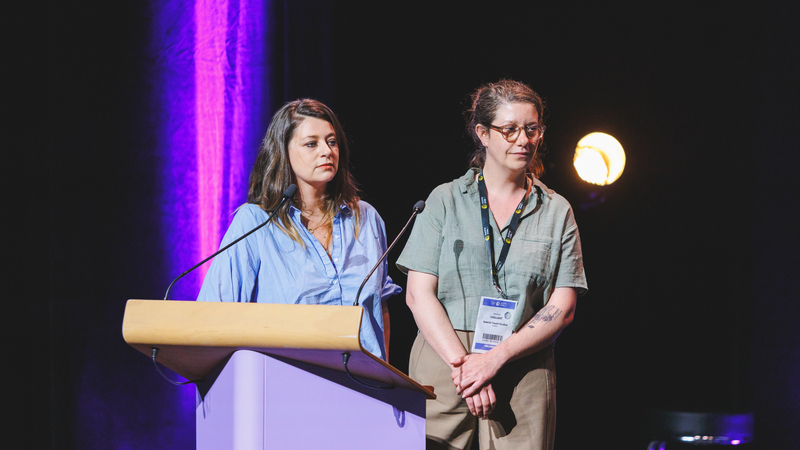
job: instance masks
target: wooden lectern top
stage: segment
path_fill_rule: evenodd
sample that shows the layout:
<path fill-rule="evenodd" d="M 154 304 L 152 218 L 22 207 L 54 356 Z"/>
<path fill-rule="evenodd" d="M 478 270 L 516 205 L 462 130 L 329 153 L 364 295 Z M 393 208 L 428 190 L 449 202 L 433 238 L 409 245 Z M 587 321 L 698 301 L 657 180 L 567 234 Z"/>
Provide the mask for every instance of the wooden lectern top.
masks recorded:
<path fill-rule="evenodd" d="M 287 358 L 343 372 L 342 353 L 350 353 L 348 368 L 353 375 L 425 393 L 430 398 L 436 398 L 432 391 L 416 382 L 392 366 L 363 349 L 359 337 L 362 308 L 357 306 L 297 305 L 254 303 L 175 301 L 154 300 L 129 300 L 126 305 L 122 332 L 126 342 L 150 358 L 153 347 L 159 349 L 157 361 L 182 376 L 193 381 L 200 380 L 237 350 L 244 349 Z"/>

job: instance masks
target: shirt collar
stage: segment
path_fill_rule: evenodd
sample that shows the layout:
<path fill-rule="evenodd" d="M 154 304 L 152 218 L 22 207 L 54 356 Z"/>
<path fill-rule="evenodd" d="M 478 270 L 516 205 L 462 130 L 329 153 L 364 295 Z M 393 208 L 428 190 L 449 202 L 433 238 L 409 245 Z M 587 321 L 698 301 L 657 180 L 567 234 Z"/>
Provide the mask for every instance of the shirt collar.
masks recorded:
<path fill-rule="evenodd" d="M 480 168 L 472 167 L 465 174 L 457 180 L 460 190 L 464 194 L 469 194 L 475 197 L 476 201 L 478 198 L 478 188 L 475 176 L 481 171 Z M 533 197 L 536 196 L 543 202 L 551 198 L 552 191 L 542 182 L 537 178 L 533 176 L 533 181 L 534 187 L 528 197 L 528 204 L 536 205 L 536 201 Z"/>
<path fill-rule="evenodd" d="M 348 214 L 351 212 L 351 208 L 345 203 L 341 203 L 340 208 L 341 214 Z M 295 217 L 296 215 L 301 213 L 299 209 L 297 208 L 292 204 L 289 207 L 290 216 Z"/>

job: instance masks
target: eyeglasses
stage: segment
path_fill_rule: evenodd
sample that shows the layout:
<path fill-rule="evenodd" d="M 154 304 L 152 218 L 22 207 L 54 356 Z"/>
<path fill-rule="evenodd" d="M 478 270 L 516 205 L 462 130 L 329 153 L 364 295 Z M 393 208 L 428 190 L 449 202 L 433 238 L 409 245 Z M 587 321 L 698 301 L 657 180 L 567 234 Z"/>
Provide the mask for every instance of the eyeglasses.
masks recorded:
<path fill-rule="evenodd" d="M 521 128 L 516 126 L 507 126 L 503 127 L 492 125 L 489 127 L 499 132 L 509 142 L 515 142 L 519 136 Z M 524 127 L 526 135 L 530 140 L 535 141 L 541 140 L 546 129 L 546 126 L 536 124 L 534 125 L 527 125 Z"/>

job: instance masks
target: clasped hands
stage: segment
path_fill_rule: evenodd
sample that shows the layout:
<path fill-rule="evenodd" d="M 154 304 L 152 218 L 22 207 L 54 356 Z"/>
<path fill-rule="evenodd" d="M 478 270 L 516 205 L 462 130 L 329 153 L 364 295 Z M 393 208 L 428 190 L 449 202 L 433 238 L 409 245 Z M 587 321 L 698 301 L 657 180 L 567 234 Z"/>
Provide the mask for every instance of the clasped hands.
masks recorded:
<path fill-rule="evenodd" d="M 486 419 L 496 406 L 496 397 L 490 382 L 497 373 L 501 367 L 488 352 L 483 354 L 470 354 L 456 358 L 450 363 L 453 368 L 451 375 L 452 380 L 456 388 L 456 393 L 462 396 L 466 401 L 470 412 L 477 417 Z"/>

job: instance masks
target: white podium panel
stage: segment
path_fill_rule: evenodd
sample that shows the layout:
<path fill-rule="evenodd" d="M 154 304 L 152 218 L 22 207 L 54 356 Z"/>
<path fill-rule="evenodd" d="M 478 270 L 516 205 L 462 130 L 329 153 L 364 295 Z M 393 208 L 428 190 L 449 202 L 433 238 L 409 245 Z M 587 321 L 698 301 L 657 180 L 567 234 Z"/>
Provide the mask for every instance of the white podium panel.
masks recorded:
<path fill-rule="evenodd" d="M 313 365 L 240 349 L 233 355 L 216 378 L 206 394 L 199 403 L 196 413 L 198 450 L 234 449 L 239 450 L 290 449 L 390 449 L 404 450 L 425 448 L 425 393 L 398 387 L 386 390 L 371 389 L 354 382 L 344 373 Z M 382 384 L 369 380 L 363 380 L 370 384 Z M 200 385 L 201 390 L 208 386 Z"/>

